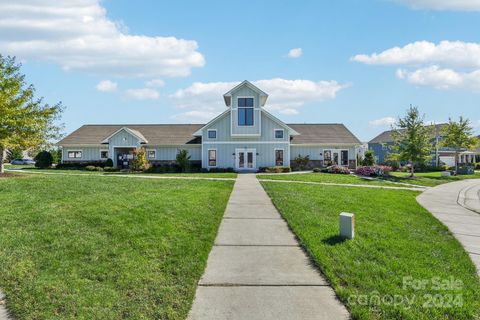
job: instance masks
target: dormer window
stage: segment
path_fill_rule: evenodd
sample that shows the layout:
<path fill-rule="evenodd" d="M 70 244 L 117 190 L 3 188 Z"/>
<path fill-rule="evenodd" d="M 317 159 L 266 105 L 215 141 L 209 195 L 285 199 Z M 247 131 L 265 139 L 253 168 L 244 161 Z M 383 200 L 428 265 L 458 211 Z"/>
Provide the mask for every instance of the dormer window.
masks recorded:
<path fill-rule="evenodd" d="M 275 139 L 283 139 L 284 137 L 284 130 L 282 129 L 275 129 Z"/>
<path fill-rule="evenodd" d="M 238 98 L 238 125 L 241 126 L 253 126 L 254 124 L 254 99 L 252 98 Z"/>
<path fill-rule="evenodd" d="M 217 137 L 217 130 L 215 129 L 209 129 L 208 132 L 208 138 L 211 139 L 216 139 Z"/>

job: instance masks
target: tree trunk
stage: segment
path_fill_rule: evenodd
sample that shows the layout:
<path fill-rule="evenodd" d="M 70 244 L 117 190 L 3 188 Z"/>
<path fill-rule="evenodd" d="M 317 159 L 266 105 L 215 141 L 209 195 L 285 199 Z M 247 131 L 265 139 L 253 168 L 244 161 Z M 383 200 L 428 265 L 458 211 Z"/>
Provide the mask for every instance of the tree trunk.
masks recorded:
<path fill-rule="evenodd" d="M 412 162 L 411 167 L 410 178 L 413 178 L 414 176 L 414 165 Z"/>
<path fill-rule="evenodd" d="M 4 172 L 4 165 L 3 161 L 4 162 L 6 150 L 5 149 L 3 146 L 0 146 L 0 174 L 3 174 Z"/>
<path fill-rule="evenodd" d="M 455 175 L 459 174 L 458 173 L 458 160 L 459 154 L 457 151 L 455 154 Z"/>

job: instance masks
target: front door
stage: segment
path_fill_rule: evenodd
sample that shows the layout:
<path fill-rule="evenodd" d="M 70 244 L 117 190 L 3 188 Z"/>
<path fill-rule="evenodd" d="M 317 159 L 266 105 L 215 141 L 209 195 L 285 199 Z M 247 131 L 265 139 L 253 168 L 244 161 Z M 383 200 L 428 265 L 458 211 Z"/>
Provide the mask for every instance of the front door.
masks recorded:
<path fill-rule="evenodd" d="M 254 149 L 237 149 L 236 154 L 236 169 L 241 171 L 242 170 L 255 170 L 256 168 L 256 150 Z"/>

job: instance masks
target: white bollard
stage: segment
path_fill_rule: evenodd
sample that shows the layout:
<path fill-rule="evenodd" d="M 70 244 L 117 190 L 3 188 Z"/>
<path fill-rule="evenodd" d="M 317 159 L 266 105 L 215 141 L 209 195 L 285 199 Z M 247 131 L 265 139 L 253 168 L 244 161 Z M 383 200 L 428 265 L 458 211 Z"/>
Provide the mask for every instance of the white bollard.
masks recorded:
<path fill-rule="evenodd" d="M 354 235 L 355 223 L 354 215 L 355 214 L 342 212 L 340 215 L 339 219 L 340 231 L 340 236 L 341 236 L 348 239 L 354 239 Z"/>

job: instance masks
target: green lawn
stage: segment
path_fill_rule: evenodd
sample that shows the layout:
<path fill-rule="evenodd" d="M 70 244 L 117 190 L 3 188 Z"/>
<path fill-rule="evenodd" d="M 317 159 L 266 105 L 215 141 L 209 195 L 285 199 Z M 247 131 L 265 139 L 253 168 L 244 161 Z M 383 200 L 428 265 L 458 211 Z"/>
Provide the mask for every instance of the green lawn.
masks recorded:
<path fill-rule="evenodd" d="M 83 174 L 106 175 L 111 175 L 120 174 L 152 176 L 170 176 L 193 177 L 216 178 L 236 178 L 237 173 L 209 173 L 211 172 L 205 173 L 145 173 L 113 172 L 106 172 L 90 171 L 74 169 L 69 170 L 67 169 L 39 169 L 32 166 L 6 166 L 5 169 L 20 169 L 25 171 L 42 172 L 64 173 L 77 174 Z"/>
<path fill-rule="evenodd" d="M 416 173 L 413 178 L 409 178 L 409 173 L 403 172 L 391 172 L 390 177 L 384 178 L 390 181 L 407 183 L 419 185 L 424 186 L 434 186 L 439 185 L 445 183 L 467 179 L 480 179 L 480 172 L 476 172 L 472 175 L 462 175 L 447 177 L 441 177 L 441 172 Z"/>
<path fill-rule="evenodd" d="M 376 185 L 380 185 L 399 186 L 399 184 L 391 183 L 386 181 L 382 181 L 366 179 L 352 175 L 341 174 L 321 173 L 301 173 L 299 174 L 277 174 L 265 175 L 261 174 L 257 175 L 258 179 L 279 180 L 301 181 L 310 182 L 332 183 L 349 184 L 359 184 Z"/>
<path fill-rule="evenodd" d="M 69 176 L 24 175 L 0 179 L 0 287 L 6 294 L 8 307 L 18 319 L 184 319 L 189 311 L 198 281 L 203 271 L 233 185 L 232 181 L 125 179 Z"/>
<path fill-rule="evenodd" d="M 480 283 L 474 266 L 467 254 L 445 227 L 428 212 L 416 203 L 417 192 L 405 190 L 370 189 L 261 182 L 268 193 L 306 249 L 332 284 L 340 299 L 345 303 L 355 319 L 478 319 L 480 315 Z M 425 289 L 414 290 L 411 286 L 403 287 L 404 277 L 411 277 L 416 280 L 442 280 L 454 279 L 462 281 L 463 285 L 460 290 L 434 290 L 432 282 L 427 282 Z M 356 230 L 356 239 L 345 241 L 338 237 L 338 215 L 342 212 L 355 212 Z M 396 306 L 390 301 L 396 294 L 400 303 Z M 442 300 L 446 303 L 453 302 L 449 308 L 447 304 L 437 306 Z M 385 303 L 376 303 L 376 297 L 380 297 Z M 413 301 L 411 306 L 406 302 L 405 297 Z M 435 303 L 429 303 L 432 299 L 427 295 L 433 295 Z"/>

